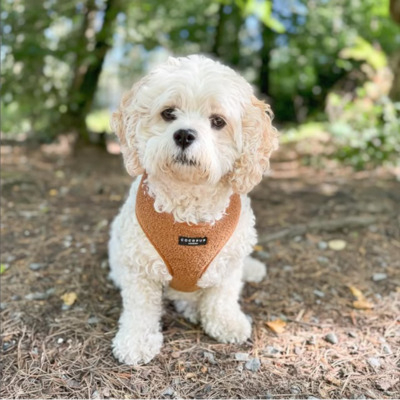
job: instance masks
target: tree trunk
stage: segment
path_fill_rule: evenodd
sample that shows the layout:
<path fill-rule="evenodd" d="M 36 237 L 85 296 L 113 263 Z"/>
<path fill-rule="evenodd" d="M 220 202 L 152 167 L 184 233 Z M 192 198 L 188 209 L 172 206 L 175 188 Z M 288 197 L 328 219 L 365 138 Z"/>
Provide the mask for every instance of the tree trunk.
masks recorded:
<path fill-rule="evenodd" d="M 398 24 L 400 24 L 400 0 L 390 0 L 390 14 L 392 19 Z"/>
<path fill-rule="evenodd" d="M 224 9 L 224 5 L 223 4 L 219 4 L 218 13 L 218 18 L 215 32 L 214 39 L 211 52 L 215 57 L 220 58 L 220 48 L 222 47 L 222 43 L 225 30 L 226 15 L 223 10 Z"/>
<path fill-rule="evenodd" d="M 389 96 L 394 101 L 400 101 L 400 51 L 396 51 L 392 56 L 390 61 L 390 65 L 394 75 L 394 78 Z M 390 0 L 390 14 L 393 21 L 400 25 L 400 0 Z"/>
<path fill-rule="evenodd" d="M 243 23 L 243 19 L 241 11 L 235 2 L 234 3 L 230 5 L 232 8 L 231 12 L 228 14 L 224 12 L 224 4 L 219 4 L 218 15 L 218 19 L 215 32 L 213 44 L 211 51 L 211 53 L 228 64 L 235 67 L 239 66 L 240 62 L 240 46 L 239 33 Z"/>
<path fill-rule="evenodd" d="M 76 44 L 75 49 L 76 55 L 73 68 L 74 74 L 69 89 L 68 97 L 70 100 L 68 113 L 75 113 L 78 109 L 78 105 L 75 101 L 75 97 L 83 80 L 85 74 L 87 70 L 87 63 L 88 53 L 87 49 L 90 44 L 90 30 L 94 30 L 93 23 L 93 18 L 97 12 L 97 9 L 95 4 L 95 0 L 88 0 L 86 4 L 81 27 L 76 34 Z"/>
<path fill-rule="evenodd" d="M 232 39 L 230 45 L 230 54 L 229 61 L 231 65 L 236 67 L 240 65 L 240 41 L 239 37 L 240 35 L 240 31 L 244 21 L 242 15 L 240 8 L 238 7 L 236 3 L 233 3 L 232 7 L 232 12 L 230 22 L 231 26 L 230 31 Z"/>
<path fill-rule="evenodd" d="M 261 29 L 261 33 L 262 39 L 263 44 L 260 50 L 260 54 L 261 64 L 259 74 L 259 89 L 262 94 L 269 96 L 270 94 L 270 59 L 271 61 L 270 53 L 274 46 L 274 42 L 275 36 L 273 31 L 269 28 L 263 24 Z"/>
<path fill-rule="evenodd" d="M 78 132 L 81 140 L 89 141 L 89 135 L 87 131 L 85 119 L 91 109 L 94 99 L 99 79 L 107 52 L 111 47 L 111 42 L 113 30 L 113 24 L 118 13 L 121 9 L 120 0 L 107 0 L 102 28 L 95 36 L 94 43 L 94 49 L 91 51 L 87 50 L 87 34 L 88 29 L 94 29 L 91 25 L 91 13 L 95 12 L 95 2 L 92 0 L 88 0 L 87 7 L 81 30 L 80 49 L 84 49 L 77 56 L 74 76 L 70 87 L 69 104 L 68 110 L 63 119 L 64 126 L 61 127 L 66 130 L 74 130 Z"/>

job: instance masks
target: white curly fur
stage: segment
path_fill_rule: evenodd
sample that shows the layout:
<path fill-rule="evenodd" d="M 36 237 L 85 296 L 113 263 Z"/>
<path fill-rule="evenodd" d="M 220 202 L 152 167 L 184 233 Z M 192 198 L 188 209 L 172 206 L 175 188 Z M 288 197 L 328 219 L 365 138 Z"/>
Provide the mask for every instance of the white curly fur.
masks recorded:
<path fill-rule="evenodd" d="M 184 58 L 172 58 L 145 77 L 124 96 L 118 110 L 112 116 L 112 126 L 119 138 L 127 172 L 134 176 L 141 175 L 145 170 L 148 175 L 146 184 L 153 199 L 156 211 L 172 213 L 176 221 L 194 224 L 203 222 L 212 223 L 222 218 L 232 193 L 240 193 L 242 204 L 239 222 L 232 236 L 198 282 L 199 290 L 192 293 L 178 292 L 168 287 L 171 277 L 164 263 L 141 229 L 135 215 L 135 203 L 140 177 L 135 180 L 126 201 L 112 225 L 109 252 L 111 270 L 110 276 L 122 292 L 123 309 L 119 322 L 119 330 L 113 341 L 113 353 L 120 362 L 133 365 L 148 362 L 159 353 L 163 341 L 160 325 L 163 294 L 174 301 L 177 310 L 193 323 L 200 322 L 207 334 L 224 343 L 242 343 L 250 337 L 251 325 L 238 304 L 242 281 L 259 281 L 265 276 L 266 270 L 264 265 L 248 256 L 256 242 L 255 220 L 247 194 L 261 179 L 268 166 L 269 155 L 277 146 L 277 134 L 271 123 L 272 116 L 269 107 L 254 97 L 252 87 L 231 69 L 203 56 L 191 56 Z M 183 151 L 174 143 L 173 134 L 179 129 L 194 129 L 197 133 L 196 139 L 184 152 L 191 165 L 178 160 Z M 210 116 L 218 114 L 226 121 L 226 126 L 218 130 L 211 127 Z M 175 108 L 176 120 L 164 121 L 160 114 L 167 108 Z"/>

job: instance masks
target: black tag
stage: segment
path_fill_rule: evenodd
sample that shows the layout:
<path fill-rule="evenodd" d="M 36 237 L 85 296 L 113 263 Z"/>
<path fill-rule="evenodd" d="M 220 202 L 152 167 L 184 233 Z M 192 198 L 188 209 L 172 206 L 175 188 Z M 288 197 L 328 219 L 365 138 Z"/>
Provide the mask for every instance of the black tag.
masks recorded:
<path fill-rule="evenodd" d="M 196 238 L 190 237 L 185 237 L 179 236 L 179 243 L 177 244 L 182 245 L 193 246 L 206 245 L 207 243 L 207 237 L 194 237 Z"/>

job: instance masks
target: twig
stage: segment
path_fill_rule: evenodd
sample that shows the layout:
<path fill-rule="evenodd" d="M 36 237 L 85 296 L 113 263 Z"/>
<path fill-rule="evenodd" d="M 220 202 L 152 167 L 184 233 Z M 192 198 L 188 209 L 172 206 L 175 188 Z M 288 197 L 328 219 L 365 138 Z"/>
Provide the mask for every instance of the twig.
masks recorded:
<path fill-rule="evenodd" d="M 357 228 L 367 226 L 373 224 L 376 220 L 376 218 L 371 216 L 352 216 L 333 220 L 323 220 L 313 221 L 308 224 L 302 224 L 294 225 L 274 233 L 260 236 L 259 239 L 259 244 L 263 244 L 274 240 L 302 235 L 309 231 L 325 231 L 329 232 L 339 230 L 346 228 Z"/>
<path fill-rule="evenodd" d="M 317 327 L 322 328 L 326 327 L 330 327 L 333 325 L 329 324 L 326 324 L 312 323 L 300 321 L 295 319 L 287 318 L 285 319 L 290 322 L 295 323 L 307 326 Z"/>

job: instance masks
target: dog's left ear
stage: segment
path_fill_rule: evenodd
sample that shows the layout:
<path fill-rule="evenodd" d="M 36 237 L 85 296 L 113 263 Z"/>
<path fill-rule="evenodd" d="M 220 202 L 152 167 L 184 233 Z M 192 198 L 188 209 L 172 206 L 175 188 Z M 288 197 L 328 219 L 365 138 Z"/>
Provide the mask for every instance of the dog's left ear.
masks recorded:
<path fill-rule="evenodd" d="M 143 84 L 145 78 L 134 85 L 128 92 L 123 95 L 121 102 L 117 111 L 112 114 L 110 123 L 111 127 L 118 137 L 122 154 L 124 159 L 124 163 L 128 173 L 133 177 L 142 174 L 144 171 L 139 157 L 137 141 L 137 132 L 141 113 L 136 103 L 136 97 L 140 88 Z"/>
<path fill-rule="evenodd" d="M 235 163 L 234 170 L 231 176 L 231 182 L 234 192 L 241 194 L 249 193 L 261 180 L 263 175 L 269 168 L 269 159 L 272 152 L 278 148 L 278 135 L 277 131 L 272 125 L 273 114 L 270 106 L 252 95 L 251 102 L 246 108 L 242 120 L 242 152 L 239 158 Z"/>

